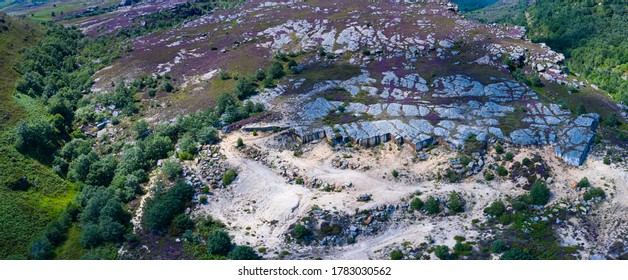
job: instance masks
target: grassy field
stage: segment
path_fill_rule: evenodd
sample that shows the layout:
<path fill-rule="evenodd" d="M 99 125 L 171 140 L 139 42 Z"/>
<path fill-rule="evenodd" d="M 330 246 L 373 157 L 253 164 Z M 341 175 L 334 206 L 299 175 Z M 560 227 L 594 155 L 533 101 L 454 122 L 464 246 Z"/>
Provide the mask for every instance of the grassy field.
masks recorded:
<path fill-rule="evenodd" d="M 24 114 L 23 110 L 13 101 L 12 93 L 18 74 L 12 69 L 12 65 L 20 58 L 18 51 L 24 47 L 34 43 L 41 34 L 40 28 L 36 25 L 16 20 L 0 11 L 0 74 L 0 104 L 0 129 L 15 124 Z"/>

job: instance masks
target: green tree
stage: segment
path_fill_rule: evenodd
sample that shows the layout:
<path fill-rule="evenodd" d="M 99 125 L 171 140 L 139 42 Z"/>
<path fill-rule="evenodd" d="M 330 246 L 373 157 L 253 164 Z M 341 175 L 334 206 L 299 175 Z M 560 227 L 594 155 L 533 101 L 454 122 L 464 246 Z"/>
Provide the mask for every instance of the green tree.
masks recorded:
<path fill-rule="evenodd" d="M 89 173 L 88 173 L 85 181 L 87 184 L 101 186 L 108 186 L 113 178 L 117 166 L 117 162 L 113 156 L 108 155 L 93 163 L 89 167 Z"/>
<path fill-rule="evenodd" d="M 522 250 L 518 248 L 512 248 L 504 253 L 501 257 L 500 259 L 503 260 L 533 260 L 538 259 L 529 253 Z"/>
<path fill-rule="evenodd" d="M 448 206 L 450 210 L 454 213 L 459 213 L 464 212 L 465 201 L 464 200 L 457 192 L 453 191 L 452 191 L 449 196 L 449 201 Z"/>
<path fill-rule="evenodd" d="M 439 245 L 434 248 L 434 253 L 436 256 L 437 257 L 442 260 L 449 260 L 452 258 L 449 247 L 445 245 Z"/>
<path fill-rule="evenodd" d="M 411 201 L 411 205 L 413 209 L 418 210 L 422 209 L 422 208 L 424 204 L 422 200 L 420 198 L 416 197 Z"/>
<path fill-rule="evenodd" d="M 308 228 L 301 224 L 296 224 L 291 231 L 292 235 L 297 239 L 299 240 L 303 240 L 310 236 L 312 234 L 310 230 Z"/>
<path fill-rule="evenodd" d="M 283 65 L 281 63 L 277 62 L 273 62 L 271 65 L 271 66 L 268 71 L 268 76 L 273 79 L 278 79 L 282 78 L 285 74 Z"/>
<path fill-rule="evenodd" d="M 181 174 L 183 170 L 183 169 L 178 163 L 171 161 L 166 161 L 163 165 L 162 170 L 163 174 L 171 181 L 177 179 Z"/>
<path fill-rule="evenodd" d="M 403 253 L 399 250 L 393 250 L 390 254 L 390 259 L 393 260 L 399 260 L 403 259 Z"/>
<path fill-rule="evenodd" d="M 484 213 L 488 215 L 490 215 L 494 217 L 498 217 L 505 213 L 506 212 L 506 208 L 503 202 L 499 200 L 495 201 L 493 201 L 490 205 L 484 209 Z"/>
<path fill-rule="evenodd" d="M 46 260 L 54 258 L 54 253 L 52 244 L 45 236 L 41 236 L 34 240 L 30 244 L 30 254 L 33 259 L 40 260 Z"/>
<path fill-rule="evenodd" d="M 22 120 L 17 124 L 15 145 L 16 149 L 24 153 L 30 153 L 38 157 L 46 158 L 52 154 L 56 147 L 57 141 L 56 141 L 53 127 L 45 121 L 39 120 L 28 122 Z"/>
<path fill-rule="evenodd" d="M 207 253 L 211 255 L 215 255 L 226 256 L 232 249 L 232 244 L 231 239 L 227 233 L 221 230 L 216 230 L 208 236 L 207 243 Z"/>
<path fill-rule="evenodd" d="M 215 127 L 208 126 L 204 127 L 198 131 L 197 136 L 199 143 L 204 145 L 207 144 L 212 144 L 216 143 L 219 139 L 218 132 Z"/>
<path fill-rule="evenodd" d="M 591 187 L 591 185 L 587 177 L 584 177 L 579 181 L 577 186 L 580 188 L 587 188 Z"/>
<path fill-rule="evenodd" d="M 160 159 L 167 157 L 168 152 L 172 150 L 172 142 L 170 138 L 163 136 L 151 135 L 143 141 L 144 147 L 144 154 L 146 155 L 147 159 L 152 161 L 153 163 Z"/>
<path fill-rule="evenodd" d="M 506 176 L 508 175 L 508 171 L 507 170 L 504 166 L 505 165 L 500 165 L 497 169 L 497 174 L 502 177 Z"/>
<path fill-rule="evenodd" d="M 538 180 L 531 186 L 530 196 L 532 204 L 537 205 L 546 205 L 549 200 L 551 194 L 549 188 L 543 183 L 539 180 Z"/>
<path fill-rule="evenodd" d="M 140 120 L 135 123 L 133 127 L 133 131 L 135 132 L 136 139 L 140 140 L 144 139 L 150 135 L 151 131 L 148 123 L 144 120 Z"/>
<path fill-rule="evenodd" d="M 100 235 L 100 230 L 97 224 L 89 223 L 82 226 L 81 233 L 79 238 L 79 242 L 85 247 L 87 248 L 91 248 L 96 247 L 102 243 L 102 238 Z"/>
<path fill-rule="evenodd" d="M 424 207 L 428 214 L 436 214 L 440 212 L 440 206 L 438 200 L 432 196 L 430 196 L 426 201 Z"/>
<path fill-rule="evenodd" d="M 253 80 L 249 78 L 240 78 L 236 83 L 235 87 L 235 91 L 237 96 L 240 100 L 243 100 L 250 96 L 254 95 L 257 93 L 256 88 L 257 87 Z"/>

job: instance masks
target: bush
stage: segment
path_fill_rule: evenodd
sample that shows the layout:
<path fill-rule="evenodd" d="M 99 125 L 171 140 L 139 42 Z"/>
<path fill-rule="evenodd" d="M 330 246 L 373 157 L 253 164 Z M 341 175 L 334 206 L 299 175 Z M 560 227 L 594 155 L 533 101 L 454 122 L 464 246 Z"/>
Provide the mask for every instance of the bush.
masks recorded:
<path fill-rule="evenodd" d="M 262 81 L 265 79 L 266 79 L 266 75 L 265 71 L 264 71 L 260 69 L 258 69 L 255 73 L 255 78 L 256 80 L 261 82 Z"/>
<path fill-rule="evenodd" d="M 238 138 L 237 141 L 236 147 L 243 147 L 244 145 L 242 138 Z"/>
<path fill-rule="evenodd" d="M 172 142 L 170 138 L 164 136 L 152 135 L 143 141 L 144 149 L 143 149 L 147 159 L 152 161 L 153 163 L 160 159 L 167 157 L 168 152 L 172 150 Z"/>
<path fill-rule="evenodd" d="M 399 250 L 395 250 L 390 253 L 390 259 L 393 260 L 402 260 L 404 256 L 402 252 Z"/>
<path fill-rule="evenodd" d="M 200 195 L 199 201 L 201 204 L 205 204 L 209 201 L 208 200 L 207 196 L 203 195 L 201 197 Z"/>
<path fill-rule="evenodd" d="M 543 183 L 539 180 L 538 180 L 532 185 L 530 193 L 530 200 L 532 204 L 537 205 L 546 205 L 549 200 L 551 194 L 549 188 Z"/>
<path fill-rule="evenodd" d="M 218 132 L 215 127 L 207 126 L 199 130 L 197 134 L 197 139 L 199 143 L 204 145 L 216 143 L 219 139 Z"/>
<path fill-rule="evenodd" d="M 310 230 L 302 224 L 296 224 L 292 230 L 291 231 L 292 235 L 297 239 L 299 240 L 303 240 L 310 236 L 311 234 Z"/>
<path fill-rule="evenodd" d="M 420 210 L 423 206 L 424 205 L 423 201 L 419 198 L 414 198 L 411 202 L 411 207 L 416 210 Z"/>
<path fill-rule="evenodd" d="M 505 165 L 500 165 L 497 169 L 497 174 L 502 177 L 506 176 L 508 175 L 508 171 L 507 170 L 504 166 Z"/>
<path fill-rule="evenodd" d="M 518 248 L 512 248 L 504 253 L 501 257 L 500 259 L 503 260 L 533 260 L 537 259 L 532 255 L 526 252 L 525 252 Z"/>
<path fill-rule="evenodd" d="M 485 171 L 484 174 L 484 178 L 486 181 L 490 181 L 494 180 L 495 177 L 493 173 L 489 171 Z"/>
<path fill-rule="evenodd" d="M 54 258 L 54 253 L 52 244 L 45 236 L 41 236 L 30 243 L 30 254 L 33 259 L 40 260 L 46 260 Z"/>
<path fill-rule="evenodd" d="M 622 124 L 620 120 L 615 112 L 614 112 L 609 115 L 609 116 L 604 122 L 605 125 L 609 127 L 616 127 Z"/>
<path fill-rule="evenodd" d="M 506 212 L 506 208 L 503 202 L 498 200 L 491 203 L 491 205 L 484 209 L 484 213 L 488 215 L 490 215 L 494 217 L 498 217 L 505 213 Z"/>
<path fill-rule="evenodd" d="M 441 211 L 440 208 L 438 200 L 432 196 L 430 196 L 426 201 L 424 207 L 428 214 L 436 214 L 440 212 Z"/>
<path fill-rule="evenodd" d="M 394 178 L 397 178 L 399 176 L 399 172 L 397 170 L 393 170 L 391 174 Z"/>
<path fill-rule="evenodd" d="M 507 161 L 511 161 L 514 157 L 514 154 L 511 152 L 507 152 L 505 155 L 504 159 Z"/>
<path fill-rule="evenodd" d="M 133 131 L 135 132 L 136 139 L 140 140 L 146 138 L 151 132 L 148 122 L 144 120 L 139 120 L 141 121 L 136 122 L 133 127 Z"/>
<path fill-rule="evenodd" d="M 213 255 L 226 256 L 230 252 L 232 248 L 232 244 L 231 239 L 227 233 L 221 230 L 216 230 L 209 235 L 207 241 L 207 254 Z"/>
<path fill-rule="evenodd" d="M 452 191 L 449 196 L 449 201 L 448 206 L 449 208 L 454 214 L 464 212 L 464 208 L 465 202 L 463 198 L 456 192 Z"/>
<path fill-rule="evenodd" d="M 254 95 L 258 92 L 256 90 L 257 86 L 252 79 L 248 78 L 243 78 L 239 79 L 235 86 L 235 92 L 237 96 L 240 100 L 243 100 L 250 96 Z"/>
<path fill-rule="evenodd" d="M 179 146 L 182 152 L 194 155 L 197 153 L 197 144 L 188 136 L 184 136 L 179 142 Z"/>
<path fill-rule="evenodd" d="M 190 201 L 194 193 L 194 188 L 186 183 L 184 182 L 178 182 L 164 194 L 160 194 L 148 200 L 143 215 L 143 221 L 147 228 L 153 231 L 159 232 L 167 228 L 175 216 L 185 209 L 185 204 Z"/>
<path fill-rule="evenodd" d="M 218 75 L 221 80 L 226 80 L 231 79 L 231 74 L 226 71 L 220 71 Z"/>
<path fill-rule="evenodd" d="M 598 197 L 604 199 L 606 195 L 603 189 L 594 187 L 592 188 L 591 188 L 583 195 L 583 199 L 586 201 L 593 199 Z"/>
<path fill-rule="evenodd" d="M 611 164 L 611 160 L 607 157 L 606 156 L 603 160 L 603 162 L 605 165 L 609 165 Z"/>
<path fill-rule="evenodd" d="M 228 255 L 228 258 L 232 260 L 258 260 L 262 258 L 256 253 L 252 247 L 248 246 L 237 246 L 236 248 L 231 251 Z"/>
<path fill-rule="evenodd" d="M 117 162 L 113 156 L 108 155 L 90 165 L 88 174 L 86 177 L 85 181 L 87 184 L 99 186 L 108 186 L 113 178 L 117 166 Z"/>
<path fill-rule="evenodd" d="M 273 62 L 271 65 L 271 66 L 268 71 L 268 76 L 273 79 L 278 79 L 282 78 L 285 74 L 284 69 L 282 64 L 278 62 Z"/>
<path fill-rule="evenodd" d="M 436 256 L 437 257 L 442 260 L 448 260 L 452 258 L 452 257 L 450 254 L 450 250 L 448 246 L 444 245 L 439 245 L 434 248 L 434 253 Z"/>
<path fill-rule="evenodd" d="M 166 161 L 163 165 L 162 169 L 162 173 L 171 181 L 177 179 L 181 174 L 183 170 L 183 169 L 178 163 L 171 161 Z"/>
<path fill-rule="evenodd" d="M 100 235 L 99 229 L 98 225 L 92 223 L 88 223 L 88 224 L 82 226 L 81 233 L 80 238 L 79 236 L 79 241 L 84 247 L 88 248 L 92 248 L 97 246 L 101 244 L 102 242 L 102 238 Z"/>
<path fill-rule="evenodd" d="M 503 154 L 504 152 L 504 151 L 503 147 L 499 144 L 497 144 L 495 148 L 496 153 L 499 154 Z"/>
<path fill-rule="evenodd" d="M 495 240 L 491 245 L 491 249 L 490 247 L 491 252 L 495 254 L 499 254 L 507 250 L 508 248 L 507 244 L 502 241 L 498 240 Z"/>
<path fill-rule="evenodd" d="M 589 182 L 587 177 L 584 177 L 578 182 L 577 187 L 580 188 L 587 188 L 591 187 L 591 186 L 590 182 Z"/>
<path fill-rule="evenodd" d="M 231 169 L 229 170 L 228 170 L 224 173 L 222 181 L 224 186 L 226 186 L 232 183 L 235 179 L 237 175 L 236 171 L 232 169 Z"/>
<path fill-rule="evenodd" d="M 173 222 L 173 226 L 178 230 L 181 232 L 185 232 L 187 230 L 193 230 L 194 228 L 194 221 L 191 220 L 187 215 L 183 214 L 179 214 L 174 218 Z"/>
<path fill-rule="evenodd" d="M 17 124 L 15 146 L 18 151 L 25 153 L 30 153 L 39 158 L 45 158 L 51 155 L 57 146 L 55 138 L 55 133 L 53 128 L 47 121 L 35 121 L 27 122 L 22 120 Z"/>

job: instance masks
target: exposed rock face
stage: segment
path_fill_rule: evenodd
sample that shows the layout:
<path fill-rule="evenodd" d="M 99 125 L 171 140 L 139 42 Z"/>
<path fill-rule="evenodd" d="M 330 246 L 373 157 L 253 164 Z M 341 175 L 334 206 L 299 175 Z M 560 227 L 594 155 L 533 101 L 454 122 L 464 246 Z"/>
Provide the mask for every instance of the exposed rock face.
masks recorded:
<path fill-rule="evenodd" d="M 586 114 L 573 119 L 570 112 L 561 109 L 555 104 L 545 105 L 537 101 L 536 93 L 523 86 L 511 81 L 499 81 L 486 85 L 469 77 L 460 75 L 437 78 L 432 85 L 433 91 L 432 98 L 454 99 L 450 104 L 434 104 L 426 101 L 424 96 L 430 89 L 419 75 L 413 74 L 400 78 L 392 71 L 382 72 L 382 79 L 379 87 L 365 74 L 359 79 L 336 83 L 340 87 L 354 88 L 373 87 L 371 95 L 387 100 L 396 99 L 387 93 L 401 88 L 410 89 L 404 92 L 403 104 L 394 102 L 372 104 L 368 105 L 356 102 L 348 102 L 329 101 L 323 98 L 318 98 L 304 105 L 298 117 L 316 125 L 317 121 L 342 107 L 353 116 L 367 116 L 379 119 L 337 124 L 310 129 L 303 127 L 295 128 L 294 132 L 302 143 L 325 138 L 330 141 L 343 142 L 353 142 L 361 146 L 367 147 L 394 140 L 400 144 L 410 144 L 418 151 L 432 144 L 439 138 L 457 148 L 463 147 L 467 139 L 474 136 L 477 141 L 485 141 L 490 137 L 507 140 L 518 145 L 554 145 L 556 155 L 572 165 L 581 165 L 584 161 L 593 140 L 599 117 L 594 114 Z M 504 135 L 502 119 L 515 116 L 515 110 L 525 110 L 525 117 L 517 121 L 524 127 L 513 130 L 508 135 Z M 528 103 L 524 109 L 515 109 L 522 102 Z M 462 98 L 473 98 L 467 102 L 455 101 Z"/>

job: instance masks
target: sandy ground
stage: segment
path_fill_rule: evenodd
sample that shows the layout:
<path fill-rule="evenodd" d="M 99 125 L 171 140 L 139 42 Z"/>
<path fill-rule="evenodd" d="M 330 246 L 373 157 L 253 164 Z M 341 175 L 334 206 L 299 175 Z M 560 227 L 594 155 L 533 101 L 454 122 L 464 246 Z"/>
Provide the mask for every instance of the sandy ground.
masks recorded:
<path fill-rule="evenodd" d="M 377 259 L 386 256 L 385 248 L 406 241 L 416 244 L 426 241 L 428 236 L 438 244 L 454 245 L 453 236 L 460 235 L 471 239 L 484 234 L 472 228 L 471 220 L 484 218 L 483 209 L 494 200 L 525 193 L 508 180 L 483 181 L 480 173 L 459 184 L 436 183 L 427 179 L 455 154 L 442 147 L 431 151 L 429 160 L 413 163 L 412 159 L 416 154 L 408 147 L 399 149 L 394 145 L 381 148 L 361 149 L 352 153 L 351 161 L 362 166 L 369 165 L 369 170 L 342 170 L 333 166 L 332 159 L 342 156 L 323 142 L 304 145 L 304 155 L 296 158 L 290 150 L 277 149 L 272 135 L 260 133 L 257 137 L 239 131 L 224 136 L 221 152 L 227 157 L 227 162 L 238 170 L 238 177 L 235 183 L 223 190 L 216 191 L 207 204 L 195 209 L 195 215 L 209 214 L 225 222 L 236 243 L 268 248 L 285 248 L 284 235 L 290 226 L 306 215 L 314 204 L 324 209 L 353 213 L 356 208 L 363 209 L 385 204 L 395 204 L 419 190 L 426 195 L 443 195 L 453 190 L 462 194 L 467 202 L 466 211 L 461 215 L 427 218 L 393 227 L 375 236 L 359 236 L 355 244 L 342 247 L 325 248 L 329 253 L 319 256 L 328 259 Z M 599 217 L 593 238 L 588 232 L 576 233 L 578 222 L 574 221 L 574 231 L 560 232 L 566 244 L 582 244 L 586 250 L 597 251 L 609 245 L 625 232 L 628 209 L 628 173 L 625 167 L 604 165 L 601 159 L 590 158 L 584 166 L 578 167 L 567 166 L 553 156 L 551 148 L 526 148 L 519 151 L 514 159 L 518 160 L 536 153 L 541 154 L 553 171 L 552 202 L 562 198 L 573 200 L 578 199 L 578 193 L 570 187 L 581 178 L 586 176 L 594 186 L 603 187 L 609 197 L 595 210 Z M 290 183 L 273 168 L 245 157 L 235 146 L 238 137 L 243 138 L 246 145 L 251 145 L 269 153 L 267 157 L 280 165 L 287 166 L 307 178 L 315 178 L 339 185 L 354 184 L 351 188 L 344 189 L 340 192 L 326 192 Z M 373 201 L 368 202 L 358 202 L 355 197 L 365 193 L 372 194 Z M 401 175 L 396 180 L 389 175 L 392 170 L 399 170 Z M 598 241 L 590 243 L 591 238 Z"/>

